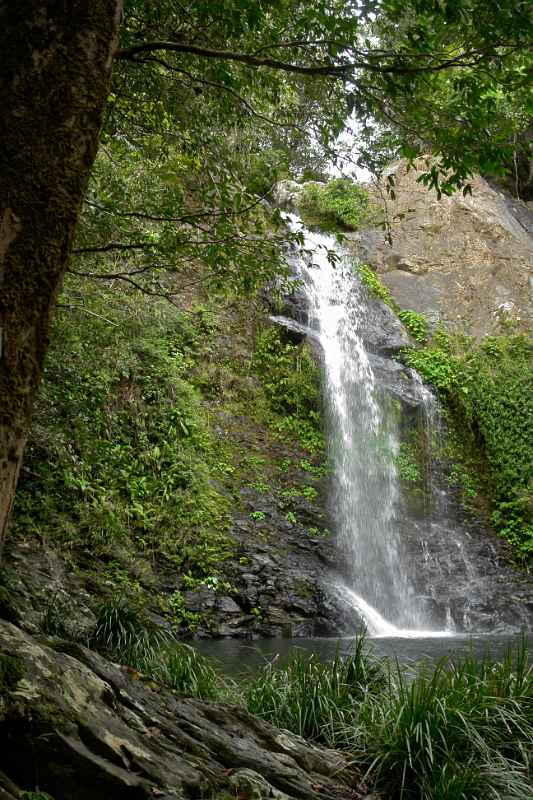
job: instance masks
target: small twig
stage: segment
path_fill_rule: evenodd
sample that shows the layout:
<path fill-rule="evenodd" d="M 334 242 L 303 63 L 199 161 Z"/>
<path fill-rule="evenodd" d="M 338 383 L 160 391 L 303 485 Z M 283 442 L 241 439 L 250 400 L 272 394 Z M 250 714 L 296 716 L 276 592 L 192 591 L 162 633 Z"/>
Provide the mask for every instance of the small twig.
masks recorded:
<path fill-rule="evenodd" d="M 100 319 L 115 327 L 121 327 L 116 323 L 103 316 L 91 311 L 83 306 L 78 306 L 70 304 L 58 304 L 57 307 L 60 308 L 64 308 L 72 310 L 77 310 Z"/>

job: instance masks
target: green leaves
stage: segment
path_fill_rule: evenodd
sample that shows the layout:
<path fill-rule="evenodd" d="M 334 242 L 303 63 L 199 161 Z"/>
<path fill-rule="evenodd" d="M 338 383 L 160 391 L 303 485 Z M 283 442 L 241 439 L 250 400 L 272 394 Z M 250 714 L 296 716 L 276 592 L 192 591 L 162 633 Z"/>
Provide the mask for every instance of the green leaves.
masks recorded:
<path fill-rule="evenodd" d="M 489 10 L 483 0 L 457 0 L 453 2 L 366 2 L 326 1 L 303 6 L 285 1 L 233 0 L 196 3 L 185 11 L 168 0 L 156 5 L 127 0 L 121 42 L 123 52 L 159 41 L 160 48 L 138 51 L 117 61 L 107 110 L 102 150 L 94 171 L 78 241 L 80 260 L 72 267 L 99 280 L 125 281 L 150 295 L 176 296 L 172 276 L 204 263 L 211 274 L 201 279 L 218 291 L 251 292 L 283 268 L 282 249 L 289 235 L 268 236 L 276 224 L 275 216 L 261 201 L 278 179 L 307 172 L 323 174 L 326 162 L 335 158 L 336 141 L 353 109 L 360 125 L 358 162 L 379 173 L 388 159 L 402 155 L 412 163 L 419 155 L 434 154 L 421 180 L 442 196 L 464 185 L 474 171 L 503 174 L 514 161 L 517 146 L 527 155 L 528 144 L 521 143 L 520 134 L 529 123 L 531 54 L 527 46 L 532 20 L 527 4 L 506 1 Z M 364 195 L 341 180 L 315 191 L 308 204 L 329 224 L 353 229 L 364 219 L 366 208 Z M 112 271 L 102 260 L 102 248 L 110 247 L 115 257 Z"/>
<path fill-rule="evenodd" d="M 363 264 L 356 264 L 355 271 L 363 284 L 368 290 L 372 296 L 380 299 L 396 311 L 397 307 L 388 288 L 384 285 L 375 271 L 370 266 Z"/>
<path fill-rule="evenodd" d="M 142 555 L 166 559 L 198 573 L 214 574 L 232 549 L 227 534 L 227 500 L 211 485 L 218 458 L 198 392 L 192 386 L 189 379 L 197 349 L 207 336 L 203 315 L 194 327 L 189 318 L 160 301 L 147 305 L 133 293 L 106 291 L 101 297 L 98 284 L 85 299 L 85 309 L 96 312 L 109 306 L 117 325 L 111 326 L 98 316 L 88 316 L 79 312 L 59 315 L 50 351 L 46 377 L 27 454 L 35 480 L 21 482 L 15 523 L 22 529 L 36 532 L 77 552 L 79 558 L 88 551 L 104 560 L 121 548 L 129 568 Z M 71 277 L 67 291 L 74 292 L 78 281 Z"/>
<path fill-rule="evenodd" d="M 403 310 L 398 313 L 398 316 L 409 332 L 412 337 L 417 341 L 421 343 L 426 341 L 428 333 L 428 325 L 427 321 L 423 315 L 411 310 Z"/>
<path fill-rule="evenodd" d="M 306 185 L 299 201 L 299 206 L 303 214 L 304 221 L 310 224 L 316 225 L 326 230 L 355 230 L 368 219 L 368 195 L 363 189 L 351 180 L 342 178 L 332 180 L 325 184 L 313 183 Z"/>
<path fill-rule="evenodd" d="M 407 351 L 405 357 L 407 364 L 415 369 L 441 393 L 451 412 L 453 421 L 466 452 L 470 449 L 482 455 L 484 465 L 479 476 L 491 501 L 492 522 L 513 545 L 518 555 L 528 560 L 533 552 L 533 532 L 531 472 L 531 455 L 533 448 L 533 347 L 530 339 L 524 336 L 504 336 L 488 337 L 479 345 L 463 339 L 439 334 L 425 347 Z"/>
<path fill-rule="evenodd" d="M 317 365 L 304 345 L 295 345 L 285 342 L 279 328 L 273 327 L 262 331 L 256 339 L 253 367 L 260 378 L 265 391 L 270 409 L 270 423 L 279 433 L 295 438 L 312 453 L 321 452 L 325 446 L 321 429 L 320 398 Z"/>

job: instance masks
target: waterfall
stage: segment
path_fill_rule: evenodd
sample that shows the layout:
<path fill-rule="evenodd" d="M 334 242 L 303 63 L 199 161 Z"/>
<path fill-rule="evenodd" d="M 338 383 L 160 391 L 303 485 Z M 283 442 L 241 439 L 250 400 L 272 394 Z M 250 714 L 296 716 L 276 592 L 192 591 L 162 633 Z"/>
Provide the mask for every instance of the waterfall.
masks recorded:
<path fill-rule="evenodd" d="M 298 276 L 302 282 L 308 305 L 309 327 L 322 347 L 329 450 L 333 481 L 332 505 L 338 545 L 343 555 L 344 567 L 343 582 L 337 587 L 364 619 L 372 635 L 427 635 L 431 624 L 412 584 L 407 554 L 400 538 L 398 520 L 401 511 L 399 480 L 395 459 L 399 449 L 399 436 L 392 403 L 377 386 L 371 360 L 372 356 L 365 347 L 362 332 L 367 311 L 366 291 L 354 270 L 354 261 L 342 251 L 334 237 L 324 234 L 305 231 L 305 244 L 297 263 Z M 289 225 L 295 230 L 302 228 L 298 218 L 288 214 Z M 332 264 L 329 254 L 332 250 L 337 254 Z"/>

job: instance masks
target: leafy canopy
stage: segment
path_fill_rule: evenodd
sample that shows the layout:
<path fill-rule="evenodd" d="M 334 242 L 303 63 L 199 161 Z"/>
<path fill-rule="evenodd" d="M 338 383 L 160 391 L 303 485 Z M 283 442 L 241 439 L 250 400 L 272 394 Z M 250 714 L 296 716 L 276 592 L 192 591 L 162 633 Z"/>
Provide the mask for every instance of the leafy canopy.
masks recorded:
<path fill-rule="evenodd" d="M 229 291 L 251 291 L 283 268 L 280 251 L 288 234 L 278 227 L 279 219 L 262 201 L 278 178 L 323 171 L 326 161 L 335 159 L 337 138 L 354 112 L 362 124 L 360 162 L 379 172 L 387 158 L 400 154 L 412 159 L 425 152 L 438 157 L 429 165 L 424 180 L 444 192 L 464 184 L 473 171 L 504 172 L 531 115 L 531 68 L 532 14 L 530 3 L 511 0 L 489 5 L 483 0 L 320 0 L 311 4 L 286 0 L 230 0 L 188 3 L 127 1 L 102 140 L 79 234 L 74 271 L 106 281 L 124 281 L 151 293 L 176 298 L 183 275 Z"/>

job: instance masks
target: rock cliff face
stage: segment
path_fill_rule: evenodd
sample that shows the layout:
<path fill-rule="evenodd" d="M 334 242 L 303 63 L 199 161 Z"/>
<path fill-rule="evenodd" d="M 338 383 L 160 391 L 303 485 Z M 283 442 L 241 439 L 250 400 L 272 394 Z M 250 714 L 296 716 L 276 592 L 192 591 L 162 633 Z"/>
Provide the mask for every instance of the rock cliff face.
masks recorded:
<path fill-rule="evenodd" d="M 356 253 L 376 269 L 400 306 L 425 314 L 433 324 L 440 322 L 449 328 L 478 337 L 497 332 L 503 319 L 513 319 L 519 329 L 530 329 L 533 322 L 533 213 L 527 204 L 512 198 L 478 176 L 471 182 L 472 194 L 438 198 L 417 181 L 421 174 L 415 170 L 407 171 L 405 164 L 400 162 L 388 171 L 394 177 L 396 199 L 391 200 L 382 187 L 367 185 L 371 199 L 389 226 L 390 243 L 384 230 L 376 228 L 347 235 Z"/>

